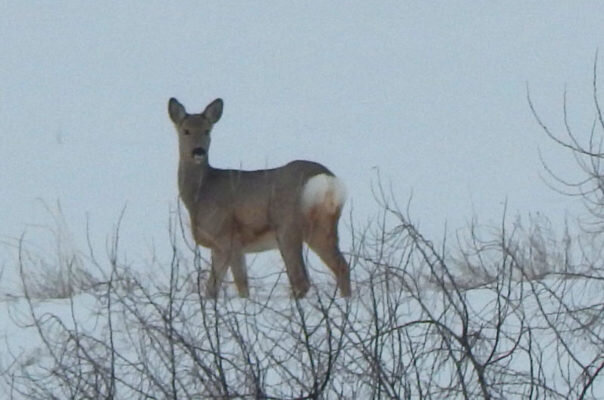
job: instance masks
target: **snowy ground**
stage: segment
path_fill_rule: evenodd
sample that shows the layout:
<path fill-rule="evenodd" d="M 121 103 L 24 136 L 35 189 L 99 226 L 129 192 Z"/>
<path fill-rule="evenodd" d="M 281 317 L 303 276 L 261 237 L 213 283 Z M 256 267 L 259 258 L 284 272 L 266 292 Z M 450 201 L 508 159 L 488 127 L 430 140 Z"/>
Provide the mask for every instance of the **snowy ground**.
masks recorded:
<path fill-rule="evenodd" d="M 59 279 L 77 286 L 71 296 L 66 288 L 53 293 L 47 278 L 38 281 L 41 271 L 33 256 L 25 257 L 24 274 L 31 281 L 30 300 L 5 284 L 19 275 L 13 264 L 5 266 L 2 291 L 2 394 L 7 398 L 85 397 L 85 393 L 113 393 L 119 398 L 171 397 L 194 398 L 213 395 L 295 397 L 321 387 L 326 398 L 396 397 L 401 396 L 443 398 L 484 398 L 483 388 L 494 398 L 598 398 L 604 390 L 604 381 L 599 375 L 604 345 L 601 317 L 604 301 L 601 273 L 583 268 L 581 276 L 553 269 L 546 273 L 535 273 L 543 255 L 535 254 L 543 243 L 514 249 L 510 239 L 507 257 L 498 256 L 500 248 L 485 246 L 481 255 L 484 268 L 494 262 L 496 274 L 468 277 L 457 260 L 457 268 L 445 268 L 430 242 L 413 236 L 417 231 L 394 227 L 380 243 L 367 236 L 352 259 L 355 294 L 350 301 L 332 298 L 333 280 L 326 270 L 311 257 L 311 275 L 318 286 L 300 303 L 293 301 L 276 252 L 251 263 L 252 291 L 250 300 L 238 299 L 231 283 L 217 302 L 204 300 L 197 291 L 197 266 L 206 266 L 181 241 L 173 260 L 155 260 L 144 273 L 130 268 L 131 262 L 111 257 L 72 257 L 72 274 Z M 551 266 L 559 255 L 553 250 L 548 255 Z M 475 255 L 464 260 L 477 268 Z M 113 264 L 115 273 L 101 276 L 100 270 L 110 271 Z M 84 278 L 78 268 L 94 273 Z M 265 271 L 258 264 L 270 265 Z"/>

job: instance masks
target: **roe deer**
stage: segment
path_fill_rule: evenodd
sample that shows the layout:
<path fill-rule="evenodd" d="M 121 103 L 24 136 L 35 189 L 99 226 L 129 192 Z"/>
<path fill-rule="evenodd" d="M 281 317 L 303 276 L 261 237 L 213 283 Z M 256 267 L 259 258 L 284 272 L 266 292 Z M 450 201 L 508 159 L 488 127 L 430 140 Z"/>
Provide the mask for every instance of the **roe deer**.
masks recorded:
<path fill-rule="evenodd" d="M 209 166 L 208 154 L 210 143 L 210 131 L 222 115 L 223 101 L 216 98 L 201 114 L 188 114 L 182 104 L 172 97 L 168 105 L 169 115 L 178 132 L 179 152 L 178 184 L 181 198 L 189 212 L 192 233 L 196 243 L 211 249 L 211 269 L 206 291 L 207 296 L 215 298 L 229 265 L 240 297 L 249 296 L 247 273 L 244 254 L 278 248 L 283 258 L 294 297 L 301 298 L 307 293 L 310 283 L 302 252 L 304 241 L 334 273 L 341 296 L 348 297 L 351 292 L 349 267 L 338 247 L 337 225 L 345 198 L 345 187 L 327 168 L 317 163 L 297 160 L 279 168 L 251 171 L 219 169 Z"/>

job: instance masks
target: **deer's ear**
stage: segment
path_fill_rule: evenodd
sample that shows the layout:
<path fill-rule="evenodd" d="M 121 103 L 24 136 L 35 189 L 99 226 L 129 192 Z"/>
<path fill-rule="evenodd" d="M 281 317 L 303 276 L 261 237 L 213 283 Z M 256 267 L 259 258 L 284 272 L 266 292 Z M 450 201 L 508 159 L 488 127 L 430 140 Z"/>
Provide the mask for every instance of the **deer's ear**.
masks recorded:
<path fill-rule="evenodd" d="M 211 103 L 207 106 L 203 113 L 209 120 L 210 122 L 215 123 L 219 120 L 222 114 L 223 108 L 223 99 L 218 98 Z"/>
<path fill-rule="evenodd" d="M 184 106 L 180 103 L 174 98 L 170 98 L 168 106 L 168 110 L 170 118 L 175 124 L 179 124 L 185 118 L 187 114 Z"/>

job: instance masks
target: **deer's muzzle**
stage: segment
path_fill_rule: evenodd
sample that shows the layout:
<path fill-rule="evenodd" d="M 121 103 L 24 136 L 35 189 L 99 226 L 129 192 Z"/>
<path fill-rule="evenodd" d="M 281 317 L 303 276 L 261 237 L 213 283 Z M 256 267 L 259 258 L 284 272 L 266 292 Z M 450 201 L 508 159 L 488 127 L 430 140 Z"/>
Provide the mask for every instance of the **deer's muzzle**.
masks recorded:
<path fill-rule="evenodd" d="M 200 147 L 199 147 L 192 150 L 192 157 L 196 162 L 200 162 L 206 157 L 207 153 L 208 152 L 204 149 Z"/>

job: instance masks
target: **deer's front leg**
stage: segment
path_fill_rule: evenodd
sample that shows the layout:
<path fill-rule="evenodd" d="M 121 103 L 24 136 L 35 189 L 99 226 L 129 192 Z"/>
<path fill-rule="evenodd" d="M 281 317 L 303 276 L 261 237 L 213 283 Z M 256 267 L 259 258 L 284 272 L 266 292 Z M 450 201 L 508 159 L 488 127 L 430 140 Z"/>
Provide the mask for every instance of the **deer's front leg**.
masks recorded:
<path fill-rule="evenodd" d="M 216 298 L 226 272 L 228 268 L 230 255 L 228 251 L 216 249 L 212 249 L 211 254 L 211 267 L 209 279 L 208 278 L 206 289 L 206 295 L 211 298 Z"/>
<path fill-rule="evenodd" d="M 248 278 L 247 273 L 247 269 L 245 261 L 245 256 L 242 251 L 240 243 L 237 242 L 232 246 L 230 260 L 231 269 L 236 286 L 240 297 L 247 298 L 249 295 Z"/>

